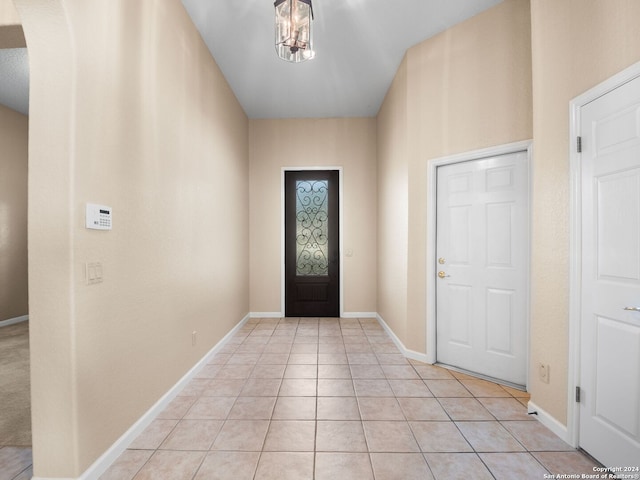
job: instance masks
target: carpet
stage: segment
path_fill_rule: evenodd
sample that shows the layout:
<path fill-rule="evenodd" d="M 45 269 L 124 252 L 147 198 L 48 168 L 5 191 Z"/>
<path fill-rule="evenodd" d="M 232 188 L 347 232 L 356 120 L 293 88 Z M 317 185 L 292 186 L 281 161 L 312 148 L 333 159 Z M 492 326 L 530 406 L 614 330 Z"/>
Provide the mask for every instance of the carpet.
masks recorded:
<path fill-rule="evenodd" d="M 29 338 L 28 321 L 0 328 L 0 446 L 31 446 L 30 379 Z"/>

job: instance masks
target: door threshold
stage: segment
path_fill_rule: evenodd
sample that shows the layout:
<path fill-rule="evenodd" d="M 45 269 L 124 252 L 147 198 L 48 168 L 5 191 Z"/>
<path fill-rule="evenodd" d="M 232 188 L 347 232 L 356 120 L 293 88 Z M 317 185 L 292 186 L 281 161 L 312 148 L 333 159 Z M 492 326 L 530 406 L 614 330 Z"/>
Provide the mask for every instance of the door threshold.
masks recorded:
<path fill-rule="evenodd" d="M 502 385 L 519 390 L 525 392 L 527 391 L 526 386 L 507 381 L 486 375 L 464 369 L 450 365 L 438 362 L 434 364 L 443 368 L 461 373 L 497 384 Z"/>

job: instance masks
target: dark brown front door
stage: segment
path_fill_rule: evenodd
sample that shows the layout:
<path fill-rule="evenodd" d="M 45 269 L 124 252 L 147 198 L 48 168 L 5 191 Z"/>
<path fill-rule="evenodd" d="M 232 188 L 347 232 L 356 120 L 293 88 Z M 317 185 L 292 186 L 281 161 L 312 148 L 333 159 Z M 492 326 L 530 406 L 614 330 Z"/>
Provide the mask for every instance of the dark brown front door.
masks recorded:
<path fill-rule="evenodd" d="M 339 171 L 285 171 L 285 316 L 339 317 L 339 315 L 339 184 Z"/>

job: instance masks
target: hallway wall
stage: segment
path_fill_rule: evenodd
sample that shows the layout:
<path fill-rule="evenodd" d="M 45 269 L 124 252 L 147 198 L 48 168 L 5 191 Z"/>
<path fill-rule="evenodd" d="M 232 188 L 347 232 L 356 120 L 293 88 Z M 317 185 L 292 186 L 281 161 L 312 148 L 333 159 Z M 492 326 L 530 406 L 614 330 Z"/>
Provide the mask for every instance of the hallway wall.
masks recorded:
<path fill-rule="evenodd" d="M 250 202 L 250 218 L 251 312 L 281 312 L 281 183 L 282 167 L 301 167 L 324 166 L 343 167 L 343 237 L 345 250 L 352 250 L 353 256 L 343 255 L 341 260 L 344 271 L 344 307 L 346 312 L 376 312 L 376 257 L 377 253 L 376 234 L 376 135 L 375 118 L 337 118 L 331 119 L 250 120 L 250 175 L 249 180 Z"/>
<path fill-rule="evenodd" d="M 31 66 L 29 162 L 29 271 L 30 275 L 34 474 L 38 477 L 74 478 L 81 474 L 249 312 L 248 213 L 248 120 L 179 0 L 63 0 L 16 0 L 28 43 Z M 84 225 L 86 202 L 110 205 L 113 209 L 112 231 L 87 230 Z M 86 281 L 86 263 L 101 262 L 105 281 L 89 286 Z M 196 346 L 192 346 L 192 331 L 198 331 Z"/>
<path fill-rule="evenodd" d="M 421 353 L 426 353 L 426 287 L 430 280 L 426 278 L 427 210 L 427 167 L 429 160 L 458 153 L 532 138 L 530 13 L 528 0 L 507 0 L 502 3 L 409 49 L 378 115 L 379 211 L 378 217 L 379 265 L 378 296 L 380 314 L 408 349 Z"/>
<path fill-rule="evenodd" d="M 6 107 L 0 105 L 0 275 L 0 321 L 20 317 L 28 314 L 27 237 L 27 175 L 28 153 L 28 117 Z"/>

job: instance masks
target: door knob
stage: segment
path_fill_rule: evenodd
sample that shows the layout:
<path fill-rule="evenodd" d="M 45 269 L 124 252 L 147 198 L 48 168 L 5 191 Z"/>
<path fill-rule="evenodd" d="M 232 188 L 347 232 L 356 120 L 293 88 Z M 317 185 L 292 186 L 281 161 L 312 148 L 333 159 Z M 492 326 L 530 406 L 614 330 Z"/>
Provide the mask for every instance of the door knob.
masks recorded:
<path fill-rule="evenodd" d="M 627 311 L 631 311 L 640 312 L 640 307 L 625 307 L 624 310 Z"/>
<path fill-rule="evenodd" d="M 442 265 L 446 263 L 446 260 L 442 257 L 441 256 L 438 260 L 438 263 Z"/>
<path fill-rule="evenodd" d="M 451 275 L 446 275 L 444 271 L 439 271 L 438 273 L 438 277 L 442 279 L 443 278 L 448 277 Z"/>

